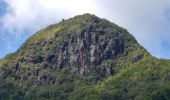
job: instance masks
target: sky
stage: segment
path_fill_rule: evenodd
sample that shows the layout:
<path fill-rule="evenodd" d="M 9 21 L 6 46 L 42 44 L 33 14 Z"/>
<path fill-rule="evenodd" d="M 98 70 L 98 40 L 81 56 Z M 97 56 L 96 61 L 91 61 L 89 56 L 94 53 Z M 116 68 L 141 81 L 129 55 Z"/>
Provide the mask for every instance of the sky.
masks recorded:
<path fill-rule="evenodd" d="M 87 13 L 95 14 L 96 16 L 107 19 L 117 24 L 122 27 L 126 28 L 137 40 L 142 46 L 146 48 L 148 52 L 149 52 L 154 56 L 159 58 L 163 58 L 170 59 L 170 4 L 170 0 L 0 0 L 0 58 L 4 57 L 7 54 L 14 52 L 32 35 L 39 30 L 48 26 L 48 25 L 56 23 L 63 19 L 67 19 L 76 15 Z"/>

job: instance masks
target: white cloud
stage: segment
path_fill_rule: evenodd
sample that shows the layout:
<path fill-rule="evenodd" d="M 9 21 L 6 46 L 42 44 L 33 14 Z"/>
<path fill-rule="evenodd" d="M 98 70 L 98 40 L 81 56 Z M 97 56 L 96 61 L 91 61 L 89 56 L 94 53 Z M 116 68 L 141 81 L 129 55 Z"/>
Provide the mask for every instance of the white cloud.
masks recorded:
<path fill-rule="evenodd" d="M 89 3 L 90 0 L 35 0 L 5 0 L 5 1 L 8 5 L 7 13 L 1 18 L 4 28 L 5 28 L 15 33 L 17 32 L 21 32 L 26 29 L 31 29 L 36 30 L 45 26 L 53 23 L 64 18 L 68 18 L 71 16 L 82 13 L 89 12 L 89 11 L 92 12 L 93 8 L 92 4 Z"/>
<path fill-rule="evenodd" d="M 72 17 L 78 14 L 88 13 L 92 13 L 98 16 L 106 18 L 126 28 L 136 37 L 138 41 L 148 49 L 153 54 L 159 57 L 170 57 L 170 52 L 166 51 L 166 53 L 162 51 L 167 50 L 167 47 L 170 43 L 169 36 L 170 38 L 170 19 L 167 17 L 166 12 L 169 12 L 170 2 L 169 0 L 3 0 L 8 4 L 8 8 L 6 14 L 2 17 L 0 19 L 2 21 L 4 29 L 8 30 L 12 33 L 19 34 L 26 30 L 31 30 L 36 31 L 50 24 L 57 22 L 63 18 L 67 18 Z"/>

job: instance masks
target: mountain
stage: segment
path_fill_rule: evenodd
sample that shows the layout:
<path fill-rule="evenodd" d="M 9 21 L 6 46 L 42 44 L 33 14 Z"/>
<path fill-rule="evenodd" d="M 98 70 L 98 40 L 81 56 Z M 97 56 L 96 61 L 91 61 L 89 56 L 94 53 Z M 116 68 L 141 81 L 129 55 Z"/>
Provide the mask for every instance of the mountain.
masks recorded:
<path fill-rule="evenodd" d="M 170 61 L 153 57 L 143 48 L 127 30 L 112 23 L 105 19 L 98 18 L 97 16 L 89 14 L 83 14 L 70 19 L 64 20 L 39 31 L 32 36 L 14 53 L 9 54 L 4 58 L 0 60 L 0 98 L 3 100 L 71 100 L 81 100 L 79 99 L 88 100 L 121 100 L 134 99 L 141 100 L 145 99 L 152 100 L 159 100 L 170 99 L 170 86 L 168 85 L 170 82 Z"/>

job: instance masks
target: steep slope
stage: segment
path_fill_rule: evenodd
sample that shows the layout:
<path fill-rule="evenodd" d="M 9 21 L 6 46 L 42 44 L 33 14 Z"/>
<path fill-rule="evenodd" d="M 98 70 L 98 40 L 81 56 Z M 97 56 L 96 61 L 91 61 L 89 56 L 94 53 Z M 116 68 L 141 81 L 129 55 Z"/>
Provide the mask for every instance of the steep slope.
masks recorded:
<path fill-rule="evenodd" d="M 136 85 L 138 83 L 133 82 L 133 78 L 136 78 L 137 82 L 151 82 L 148 80 L 144 80 L 148 76 L 135 74 L 140 72 L 149 73 L 147 70 L 149 68 L 153 70 L 158 65 L 154 62 L 159 62 L 159 60 L 153 57 L 141 46 L 137 42 L 131 34 L 130 34 L 124 29 L 104 19 L 100 19 L 94 15 L 88 14 L 83 14 L 70 19 L 63 20 L 57 24 L 52 25 L 38 32 L 29 38 L 15 53 L 7 55 L 4 59 L 0 60 L 0 70 L 2 82 L 7 84 L 0 84 L 0 87 L 4 87 L 8 84 L 11 84 L 11 90 L 16 90 L 17 92 L 10 91 L 9 96 L 4 96 L 5 92 L 0 93 L 0 97 L 3 99 L 9 99 L 11 98 L 36 100 L 49 99 L 55 100 L 56 99 L 78 99 L 82 98 L 87 99 L 103 99 L 107 98 L 120 99 L 131 99 L 142 94 L 143 91 L 141 86 L 148 88 L 145 83 L 140 86 Z M 164 65 L 164 61 L 160 61 L 160 65 L 165 67 L 169 65 L 168 60 Z M 134 94 L 126 91 L 134 91 L 139 88 L 139 94 Z M 160 73 L 163 73 L 165 71 L 160 69 Z M 163 78 L 157 79 L 162 82 Z M 144 79 L 138 80 L 140 77 Z M 149 74 L 148 77 L 149 77 L 153 76 Z M 136 86 L 134 89 L 132 85 Z M 141 67 L 145 66 L 146 68 Z"/>
<path fill-rule="evenodd" d="M 51 72 L 48 74 L 55 73 L 61 69 L 65 68 L 74 74 L 78 74 L 83 76 L 85 75 L 89 76 L 93 71 L 97 75 L 91 75 L 98 80 L 102 78 L 113 74 L 122 67 L 126 67 L 139 60 L 143 58 L 147 53 L 136 41 L 127 31 L 108 21 L 103 19 L 100 19 L 93 15 L 85 14 L 86 15 L 77 16 L 73 18 L 63 21 L 58 24 L 49 26 L 49 27 L 40 31 L 28 39 L 24 45 L 15 53 L 6 58 L 14 59 L 9 61 L 11 65 L 6 65 L 2 66 L 3 71 L 4 69 L 3 77 L 8 77 L 6 70 L 9 66 L 11 71 L 15 70 L 14 75 L 17 71 L 19 73 L 14 76 L 20 80 L 29 80 L 29 77 L 33 77 L 35 79 L 30 79 L 30 81 L 35 81 L 32 83 L 39 84 L 47 84 L 53 80 L 53 77 L 47 77 L 50 75 L 45 75 L 44 71 Z M 40 82 L 34 82 L 38 80 Z"/>

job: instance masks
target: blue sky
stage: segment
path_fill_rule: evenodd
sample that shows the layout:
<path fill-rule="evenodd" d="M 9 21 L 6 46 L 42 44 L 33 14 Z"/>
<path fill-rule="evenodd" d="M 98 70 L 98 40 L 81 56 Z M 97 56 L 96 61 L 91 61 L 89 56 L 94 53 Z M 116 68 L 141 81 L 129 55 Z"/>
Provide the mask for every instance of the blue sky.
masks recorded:
<path fill-rule="evenodd" d="M 7 54 L 11 53 L 15 51 L 24 43 L 26 39 L 37 31 L 51 24 L 57 23 L 59 21 L 64 18 L 69 18 L 80 14 L 87 13 L 91 13 L 103 18 L 109 19 L 111 21 L 127 29 L 130 33 L 134 35 L 138 42 L 143 46 L 153 55 L 159 58 L 165 58 L 170 59 L 170 38 L 169 40 L 170 34 L 170 0 L 68 0 L 35 0 L 19 0 L 0 0 L 0 58 L 4 57 Z"/>

